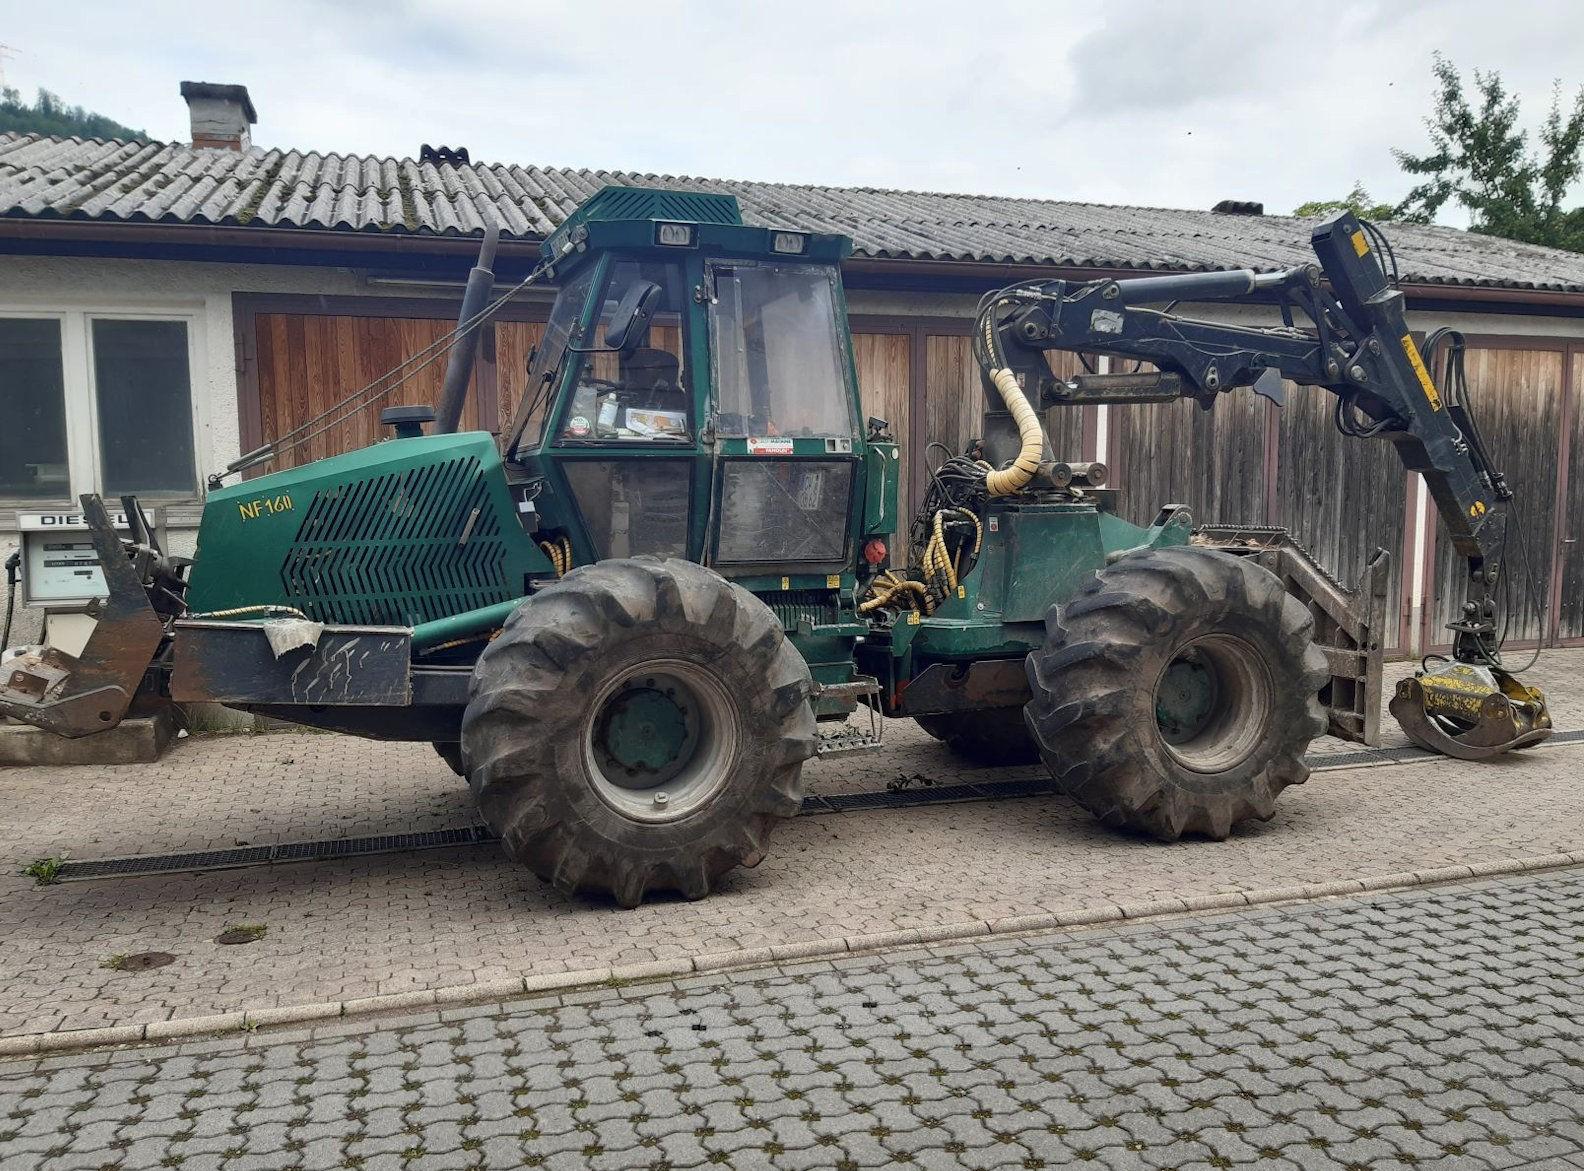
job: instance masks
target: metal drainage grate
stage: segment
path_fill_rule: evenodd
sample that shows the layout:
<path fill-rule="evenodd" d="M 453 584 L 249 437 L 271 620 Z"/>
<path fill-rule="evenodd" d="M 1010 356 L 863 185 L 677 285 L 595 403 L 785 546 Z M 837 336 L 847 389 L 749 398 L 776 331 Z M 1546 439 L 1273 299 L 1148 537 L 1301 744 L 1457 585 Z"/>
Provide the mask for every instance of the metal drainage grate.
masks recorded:
<path fill-rule="evenodd" d="M 195 872 L 294 862 L 339 859 L 385 853 L 400 853 L 492 843 L 498 838 L 482 824 L 438 830 L 194 852 L 63 862 L 56 881 L 71 881 Z M 804 800 L 800 815 L 809 816 L 989 800 L 1001 800 L 1054 795 L 1059 791 L 1050 777 L 1028 777 L 1008 780 L 840 794 L 809 794 Z M 1314 770 L 1372 763 L 1407 763 L 1436 755 L 1414 747 L 1310 755 L 1306 760 Z M 1539 746 L 1584 741 L 1584 730 L 1557 733 Z"/>
<path fill-rule="evenodd" d="M 321 860 L 385 853 L 406 852 L 477 844 L 496 839 L 484 826 L 470 826 L 431 831 L 239 848 L 160 855 L 145 855 L 96 860 L 65 861 L 58 872 L 57 881 L 64 881 L 167 874 L 237 868 L 276 863 Z"/>
<path fill-rule="evenodd" d="M 1407 763 L 1439 758 L 1438 754 L 1413 746 L 1403 746 L 1394 748 L 1366 749 L 1342 752 L 1311 754 L 1306 757 L 1306 762 L 1312 770 L 1326 770 L 1357 765 Z M 1556 733 L 1535 747 L 1579 742 L 1584 739 L 1584 731 L 1576 730 Z"/>

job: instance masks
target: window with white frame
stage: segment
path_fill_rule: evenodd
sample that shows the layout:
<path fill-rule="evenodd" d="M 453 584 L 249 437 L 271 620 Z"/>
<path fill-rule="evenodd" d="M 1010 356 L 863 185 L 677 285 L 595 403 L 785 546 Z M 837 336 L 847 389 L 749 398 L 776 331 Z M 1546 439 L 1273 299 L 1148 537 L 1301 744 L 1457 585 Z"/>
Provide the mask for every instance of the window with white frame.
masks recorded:
<path fill-rule="evenodd" d="M 175 314 L 139 315 L 79 311 L 34 313 L 23 310 L 0 314 L 0 501 L 70 502 L 83 491 L 176 499 L 197 495 L 193 385 L 194 319 Z"/>

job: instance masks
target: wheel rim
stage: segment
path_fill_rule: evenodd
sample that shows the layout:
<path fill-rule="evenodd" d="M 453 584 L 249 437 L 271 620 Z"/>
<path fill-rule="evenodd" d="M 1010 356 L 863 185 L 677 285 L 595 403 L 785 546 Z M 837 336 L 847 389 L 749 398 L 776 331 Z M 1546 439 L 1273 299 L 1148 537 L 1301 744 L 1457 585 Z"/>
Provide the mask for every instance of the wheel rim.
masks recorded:
<path fill-rule="evenodd" d="M 1270 673 L 1262 657 L 1250 643 L 1230 635 L 1216 634 L 1197 639 L 1182 647 L 1158 678 L 1154 691 L 1157 730 L 1170 756 L 1185 768 L 1202 773 L 1221 773 L 1245 761 L 1264 737 L 1272 711 Z"/>
<path fill-rule="evenodd" d="M 709 802 L 725 784 L 738 749 L 734 708 L 724 688 L 698 665 L 678 660 L 659 660 L 628 669 L 607 682 L 596 697 L 584 739 L 585 760 L 594 789 L 601 799 L 624 815 L 643 822 L 673 821 L 686 816 Z"/>

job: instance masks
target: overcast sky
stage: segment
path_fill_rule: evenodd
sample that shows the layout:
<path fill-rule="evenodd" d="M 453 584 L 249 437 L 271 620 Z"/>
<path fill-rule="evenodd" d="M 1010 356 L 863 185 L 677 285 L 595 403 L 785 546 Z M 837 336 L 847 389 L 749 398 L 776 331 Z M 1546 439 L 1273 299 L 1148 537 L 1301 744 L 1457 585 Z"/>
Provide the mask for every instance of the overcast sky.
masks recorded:
<path fill-rule="evenodd" d="M 414 0 L 386 3 L 279 0 L 253 6 L 114 0 L 0 4 L 0 41 L 17 51 L 5 60 L 7 82 L 29 94 L 38 86 L 170 141 L 187 138 L 186 110 L 176 90 L 181 79 L 247 84 L 259 114 L 254 144 L 405 156 L 426 142 L 468 147 L 473 159 L 724 177 L 975 192 L 1199 208 L 1224 198 L 1253 199 L 1280 213 L 1307 199 L 1340 196 L 1359 178 L 1378 199 L 1397 199 L 1408 190 L 1390 149 L 1424 147 L 1434 49 L 1463 67 L 1496 68 L 1525 100 L 1525 122 L 1539 123 L 1558 78 L 1572 93 L 1584 80 L 1584 4 L 1576 0 L 1220 0 L 1107 0 L 1103 3 L 861 2 L 677 3 Z"/>

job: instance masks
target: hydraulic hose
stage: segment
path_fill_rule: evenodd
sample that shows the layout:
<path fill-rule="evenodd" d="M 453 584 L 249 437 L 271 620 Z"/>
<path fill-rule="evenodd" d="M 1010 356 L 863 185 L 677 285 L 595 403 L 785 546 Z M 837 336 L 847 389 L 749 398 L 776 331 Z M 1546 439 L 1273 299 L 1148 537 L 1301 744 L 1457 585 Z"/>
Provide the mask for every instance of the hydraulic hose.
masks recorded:
<path fill-rule="evenodd" d="M 1022 449 L 1008 469 L 990 471 L 984 480 L 989 496 L 1003 496 L 1018 492 L 1030 482 L 1039 468 L 1043 453 L 1043 434 L 1038 417 L 1019 386 L 1011 370 L 1003 367 L 991 371 L 991 378 L 1018 429 Z"/>
<path fill-rule="evenodd" d="M 546 540 L 539 541 L 539 547 L 551 561 L 557 578 L 565 576 L 573 567 L 573 552 L 569 539 L 563 536 L 554 541 Z"/>

